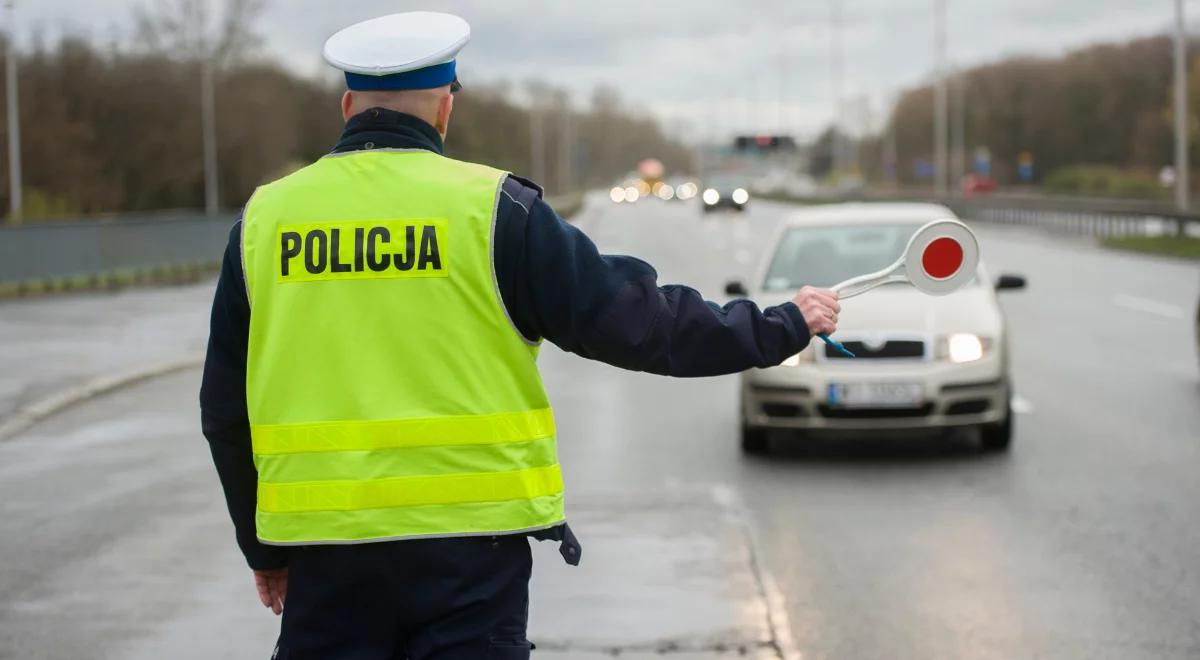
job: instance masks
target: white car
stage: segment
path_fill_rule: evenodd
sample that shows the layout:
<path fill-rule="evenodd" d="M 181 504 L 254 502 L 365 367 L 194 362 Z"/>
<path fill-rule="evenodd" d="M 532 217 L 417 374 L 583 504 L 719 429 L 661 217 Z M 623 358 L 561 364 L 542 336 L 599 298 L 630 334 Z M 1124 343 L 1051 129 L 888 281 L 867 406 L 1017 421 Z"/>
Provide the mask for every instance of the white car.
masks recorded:
<path fill-rule="evenodd" d="M 993 284 L 981 260 L 974 280 L 955 293 L 940 297 L 924 294 L 905 282 L 888 284 L 843 302 L 835 337 L 857 356 L 846 358 L 815 337 L 807 348 L 778 367 L 751 370 L 741 375 L 742 448 L 749 453 L 768 449 L 768 429 L 789 429 L 793 438 L 810 433 L 846 431 L 867 435 L 903 430 L 978 426 L 984 447 L 1001 451 L 1009 446 L 1013 432 L 1012 393 L 1004 318 L 994 290 L 1024 288 L 1024 278 L 1004 275 Z M 727 285 L 727 294 L 748 296 L 766 304 L 788 301 L 802 285 L 828 287 L 854 276 L 882 269 L 900 257 L 912 232 L 929 221 L 956 217 L 947 207 L 930 204 L 866 203 L 813 206 L 797 211 L 784 222 L 759 269 L 754 291 L 735 281 Z"/>

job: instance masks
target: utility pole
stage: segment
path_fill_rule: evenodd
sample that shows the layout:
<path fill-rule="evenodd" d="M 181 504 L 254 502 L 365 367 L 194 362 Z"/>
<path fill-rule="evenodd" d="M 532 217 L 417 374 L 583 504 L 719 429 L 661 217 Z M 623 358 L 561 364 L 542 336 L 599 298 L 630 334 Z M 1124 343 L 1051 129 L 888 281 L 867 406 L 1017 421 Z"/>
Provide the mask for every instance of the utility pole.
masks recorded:
<path fill-rule="evenodd" d="M 947 123 L 947 105 L 948 101 L 946 71 L 946 0 L 934 0 L 935 46 L 935 88 L 934 111 L 934 171 L 935 195 L 939 198 L 945 198 L 948 192 Z"/>
<path fill-rule="evenodd" d="M 833 116 L 831 140 L 831 168 L 835 180 L 839 177 L 843 168 L 843 146 L 841 142 L 840 119 L 842 111 L 842 78 L 841 27 L 841 0 L 831 0 L 830 27 L 830 52 L 831 83 L 833 95 Z"/>
<path fill-rule="evenodd" d="M 781 135 L 788 133 L 785 106 L 786 102 L 785 98 L 787 91 L 786 86 L 788 82 L 787 67 L 787 60 L 785 55 L 781 54 L 779 61 L 779 77 L 777 83 L 776 129 L 775 133 Z"/>
<path fill-rule="evenodd" d="M 16 45 L 17 32 L 16 28 L 14 0 L 6 0 L 6 10 L 9 28 L 7 39 L 6 66 L 6 82 L 8 153 L 10 196 L 10 222 L 16 224 L 21 222 L 23 217 L 23 191 L 21 157 L 18 87 L 18 53 Z"/>
<path fill-rule="evenodd" d="M 953 96 L 952 147 L 950 173 L 949 181 L 956 195 L 962 192 L 962 178 L 966 168 L 965 126 L 966 110 L 966 89 L 967 78 L 964 71 L 960 69 L 953 74 Z"/>
<path fill-rule="evenodd" d="M 1188 210 L 1190 205 L 1189 194 L 1189 156 L 1188 152 L 1189 132 L 1187 92 L 1186 47 L 1186 31 L 1183 0 L 1175 0 L 1175 12 L 1176 24 L 1174 44 L 1174 98 L 1175 168 L 1176 172 L 1175 189 L 1175 199 L 1177 207 L 1181 210 Z"/>
<path fill-rule="evenodd" d="M 574 130 L 571 106 L 569 96 L 563 92 L 559 100 L 558 170 L 556 178 L 559 187 L 555 194 L 562 194 L 574 190 Z"/>
<path fill-rule="evenodd" d="M 540 185 L 545 185 L 545 144 L 542 118 L 541 103 L 537 93 L 535 92 L 531 101 L 530 110 L 530 138 L 531 160 L 531 177 Z"/>
<path fill-rule="evenodd" d="M 205 204 L 206 214 L 210 217 L 216 216 L 219 210 L 217 147 L 213 61 L 214 55 L 206 44 L 201 54 L 201 110 L 205 183 Z"/>

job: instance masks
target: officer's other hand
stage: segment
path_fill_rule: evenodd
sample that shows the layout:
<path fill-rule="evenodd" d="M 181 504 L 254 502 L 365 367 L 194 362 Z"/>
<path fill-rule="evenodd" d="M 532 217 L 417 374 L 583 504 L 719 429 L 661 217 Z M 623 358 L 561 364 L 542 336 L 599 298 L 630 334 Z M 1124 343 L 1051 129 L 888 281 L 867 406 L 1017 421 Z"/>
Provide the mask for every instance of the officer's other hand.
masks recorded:
<path fill-rule="evenodd" d="M 793 300 L 794 304 L 798 307 L 808 326 L 811 335 L 815 335 L 820 333 L 831 334 L 836 331 L 838 318 L 841 309 L 838 300 L 838 295 L 834 290 L 805 286 L 798 291 Z"/>
<path fill-rule="evenodd" d="M 254 571 L 254 580 L 261 603 L 278 615 L 282 613 L 287 593 L 288 573 L 288 567 L 284 568 Z"/>

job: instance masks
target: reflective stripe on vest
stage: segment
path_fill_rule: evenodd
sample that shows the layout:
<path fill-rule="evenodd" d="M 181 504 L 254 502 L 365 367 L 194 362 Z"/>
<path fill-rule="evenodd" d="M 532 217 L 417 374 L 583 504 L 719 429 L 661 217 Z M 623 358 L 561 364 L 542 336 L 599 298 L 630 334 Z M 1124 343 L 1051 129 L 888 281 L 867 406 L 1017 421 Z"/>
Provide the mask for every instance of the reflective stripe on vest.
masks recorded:
<path fill-rule="evenodd" d="M 331 156 L 258 190 L 245 210 L 243 229 L 243 258 L 252 311 L 247 370 L 247 396 L 255 464 L 259 474 L 257 528 L 259 540 L 271 544 L 348 543 L 408 538 L 492 534 L 543 529 L 563 522 L 562 476 L 558 465 L 553 417 L 535 363 L 537 346 L 526 343 L 508 320 L 493 277 L 491 247 L 495 208 L 505 173 L 426 152 L 367 151 Z"/>

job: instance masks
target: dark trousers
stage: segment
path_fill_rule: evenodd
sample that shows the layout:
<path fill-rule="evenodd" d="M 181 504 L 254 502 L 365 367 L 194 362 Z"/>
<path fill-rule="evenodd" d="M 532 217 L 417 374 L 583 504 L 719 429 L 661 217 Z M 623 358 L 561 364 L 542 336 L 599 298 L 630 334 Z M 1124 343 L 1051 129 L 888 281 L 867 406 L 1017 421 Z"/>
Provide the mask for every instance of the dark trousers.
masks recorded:
<path fill-rule="evenodd" d="M 290 553 L 288 590 L 275 658 L 279 660 L 501 660 L 529 659 L 531 646 L 526 637 L 528 589 L 532 561 L 527 537 L 514 536 L 416 540 L 350 545 L 299 546 Z"/>

